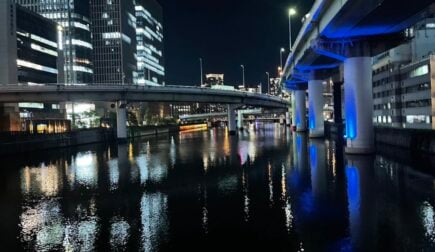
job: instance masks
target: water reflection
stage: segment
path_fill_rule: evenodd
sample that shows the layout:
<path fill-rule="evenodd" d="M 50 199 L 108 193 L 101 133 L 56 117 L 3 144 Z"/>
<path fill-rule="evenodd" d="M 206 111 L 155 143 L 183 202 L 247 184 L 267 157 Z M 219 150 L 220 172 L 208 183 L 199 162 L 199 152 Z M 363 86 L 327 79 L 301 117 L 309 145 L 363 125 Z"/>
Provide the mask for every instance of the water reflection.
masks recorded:
<path fill-rule="evenodd" d="M 236 136 L 229 136 L 225 130 L 218 129 L 142 139 L 126 144 L 107 146 L 98 145 L 53 152 L 32 158 L 30 163 L 18 158 L 4 158 L 1 177 L 4 187 L 0 194 L 2 205 L 0 216 L 3 231 L 8 231 L 6 244 L 11 250 L 21 248 L 28 250 L 140 250 L 149 251 L 188 250 L 226 250 L 230 244 L 250 250 L 327 251 L 391 250 L 396 251 L 435 250 L 434 178 L 380 156 L 345 156 L 340 142 L 309 139 L 305 134 L 293 133 L 277 124 L 256 124 Z"/>
<path fill-rule="evenodd" d="M 141 242 L 143 246 L 141 249 L 145 251 L 155 251 L 158 246 L 164 241 L 168 231 L 167 203 L 167 196 L 159 193 L 154 193 L 152 194 L 144 194 L 141 200 L 141 213 L 142 235 L 142 240 Z"/>

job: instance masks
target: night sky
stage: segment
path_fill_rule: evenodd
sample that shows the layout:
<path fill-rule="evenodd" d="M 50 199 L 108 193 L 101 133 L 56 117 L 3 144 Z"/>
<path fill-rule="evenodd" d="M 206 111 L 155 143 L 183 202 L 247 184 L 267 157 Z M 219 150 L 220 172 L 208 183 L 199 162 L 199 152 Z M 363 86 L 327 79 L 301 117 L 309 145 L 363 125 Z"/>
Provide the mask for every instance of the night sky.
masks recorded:
<path fill-rule="evenodd" d="M 266 70 L 276 76 L 280 55 L 279 51 L 281 47 L 288 48 L 288 8 L 293 5 L 298 11 L 298 15 L 293 18 L 293 38 L 294 40 L 300 27 L 302 15 L 308 12 L 315 0 L 295 0 L 291 1 L 285 0 L 156 0 L 162 5 L 164 17 L 166 81 L 167 85 L 198 85 L 200 81 L 199 58 L 202 57 L 204 62 L 204 73 L 225 73 L 225 85 L 231 85 L 242 84 L 242 73 L 240 65 L 244 63 L 246 70 L 246 84 L 253 86 L 261 82 L 266 83 Z M 288 49 L 284 56 L 286 58 Z"/>

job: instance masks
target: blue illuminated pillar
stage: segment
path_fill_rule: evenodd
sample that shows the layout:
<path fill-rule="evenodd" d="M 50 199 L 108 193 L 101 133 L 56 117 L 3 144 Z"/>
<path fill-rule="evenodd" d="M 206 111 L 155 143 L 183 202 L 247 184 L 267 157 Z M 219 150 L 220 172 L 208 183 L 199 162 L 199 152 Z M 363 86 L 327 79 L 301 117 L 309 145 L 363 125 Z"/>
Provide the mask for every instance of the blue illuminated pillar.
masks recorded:
<path fill-rule="evenodd" d="M 377 211 L 376 207 L 373 207 L 373 199 L 377 193 L 376 188 L 372 186 L 373 179 L 374 157 L 373 155 L 366 156 L 352 155 L 346 155 L 345 158 L 346 165 L 345 170 L 345 174 L 347 189 L 349 228 L 352 248 L 374 248 L 376 243 L 376 232 L 373 223 L 377 223 Z"/>
<path fill-rule="evenodd" d="M 227 107 L 228 117 L 228 130 L 230 135 L 235 135 L 236 131 L 236 120 L 235 109 L 235 105 L 231 104 L 230 103 Z"/>
<path fill-rule="evenodd" d="M 323 140 L 319 139 L 311 139 L 308 147 L 309 151 L 310 166 L 311 172 L 312 191 L 315 198 L 321 198 L 321 196 L 327 194 L 328 188 L 328 182 L 327 184 L 328 176 L 328 170 L 326 167 L 326 155 L 325 144 Z"/>
<path fill-rule="evenodd" d="M 345 104 L 345 116 L 347 147 L 346 145 L 345 152 L 351 154 L 366 154 L 374 152 L 374 141 L 373 112 L 372 76 L 372 57 L 349 57 L 344 62 L 344 82 Z"/>
<path fill-rule="evenodd" d="M 292 91 L 291 94 L 291 124 L 292 127 L 296 127 L 296 104 L 295 91 Z"/>
<path fill-rule="evenodd" d="M 296 119 L 295 117 L 296 130 L 299 132 L 303 132 L 307 130 L 306 109 L 306 94 L 305 90 L 296 90 L 295 93 L 295 113 Z"/>
<path fill-rule="evenodd" d="M 323 108 L 325 103 L 323 93 L 323 80 L 310 80 L 308 83 L 308 87 L 309 109 L 309 137 L 311 138 L 324 137 L 324 121 Z"/>

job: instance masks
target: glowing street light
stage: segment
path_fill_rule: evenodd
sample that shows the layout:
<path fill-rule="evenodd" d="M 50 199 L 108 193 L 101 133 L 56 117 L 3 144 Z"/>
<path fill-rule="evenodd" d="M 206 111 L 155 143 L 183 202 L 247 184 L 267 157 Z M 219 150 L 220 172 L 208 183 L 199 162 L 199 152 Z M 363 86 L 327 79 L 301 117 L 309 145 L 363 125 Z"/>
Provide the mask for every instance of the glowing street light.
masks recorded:
<path fill-rule="evenodd" d="M 292 8 L 290 8 L 289 11 L 289 37 L 290 53 L 292 50 L 292 32 L 291 17 L 297 14 L 296 9 Z"/>
<path fill-rule="evenodd" d="M 244 88 L 246 89 L 245 80 L 245 66 L 243 65 L 241 65 L 242 71 L 242 83 Z"/>
<path fill-rule="evenodd" d="M 204 77 L 203 72 L 203 59 L 201 58 L 199 58 L 200 64 L 200 71 L 201 79 L 201 83 L 200 84 L 202 88 L 203 86 L 203 75 Z"/>
<path fill-rule="evenodd" d="M 270 94 L 270 76 L 269 72 L 266 72 L 267 77 L 267 81 L 268 87 L 267 94 Z"/>
<path fill-rule="evenodd" d="M 283 53 L 285 52 L 285 48 L 281 48 L 280 53 L 280 64 L 281 70 L 283 67 Z"/>

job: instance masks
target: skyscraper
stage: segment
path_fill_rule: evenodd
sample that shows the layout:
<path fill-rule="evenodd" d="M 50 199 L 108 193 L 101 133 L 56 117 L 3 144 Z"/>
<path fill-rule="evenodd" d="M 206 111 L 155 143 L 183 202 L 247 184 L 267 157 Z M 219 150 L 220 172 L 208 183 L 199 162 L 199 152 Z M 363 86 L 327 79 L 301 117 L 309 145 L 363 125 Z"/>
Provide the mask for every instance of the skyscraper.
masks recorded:
<path fill-rule="evenodd" d="M 94 82 L 100 84 L 124 84 L 126 85 L 133 84 L 137 67 L 136 52 L 136 22 L 134 0 L 91 0 L 91 18 L 92 22 L 91 31 L 93 36 L 92 41 L 94 49 L 93 55 L 94 71 Z"/>
<path fill-rule="evenodd" d="M 93 74 L 92 52 L 90 25 L 89 0 L 58 0 L 54 1 L 36 0 L 15 0 L 15 2 L 26 8 L 58 23 L 63 26 L 63 35 L 64 42 L 61 49 L 63 49 L 65 62 L 64 66 L 65 70 L 65 83 L 91 83 Z"/>
<path fill-rule="evenodd" d="M 164 85 L 165 81 L 164 79 L 165 75 L 163 41 L 163 28 L 162 23 L 163 15 L 161 6 L 154 0 L 136 0 L 136 4 L 135 8 L 136 12 L 136 20 L 137 28 L 136 26 L 137 49 L 137 74 L 136 83 L 140 85 L 146 84 L 147 85 Z"/>

